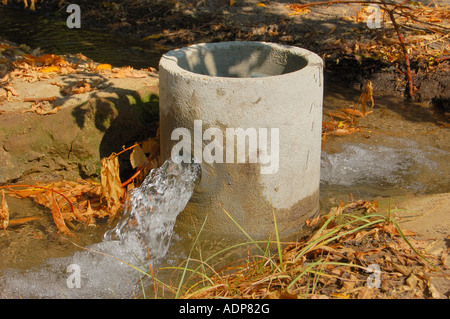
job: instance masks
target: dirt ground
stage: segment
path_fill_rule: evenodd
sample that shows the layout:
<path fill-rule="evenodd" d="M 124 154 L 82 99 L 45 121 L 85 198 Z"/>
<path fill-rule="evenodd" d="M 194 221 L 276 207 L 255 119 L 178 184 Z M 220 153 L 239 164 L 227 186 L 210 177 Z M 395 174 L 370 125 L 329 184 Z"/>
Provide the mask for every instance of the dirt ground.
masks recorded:
<path fill-rule="evenodd" d="M 372 80 L 375 91 L 408 96 L 409 84 L 402 46 L 392 22 L 385 11 L 380 13 L 380 28 L 369 28 L 368 19 L 371 14 L 366 5 L 355 3 L 333 3 L 304 7 L 298 6 L 314 4 L 320 1 L 311 0 L 299 2 L 295 0 L 267 1 L 251 0 L 172 0 L 134 1 L 130 0 L 95 2 L 83 0 L 76 2 L 80 5 L 82 27 L 120 34 L 132 38 L 146 41 L 163 51 L 196 43 L 242 40 L 275 42 L 303 47 L 319 54 L 325 60 L 326 79 L 343 81 L 351 87 L 358 88 L 367 80 Z M 414 99 L 427 101 L 437 107 L 448 109 L 450 96 L 449 69 L 449 38 L 445 35 L 449 29 L 448 8 L 445 0 L 432 1 L 422 0 L 407 9 L 396 9 L 396 21 L 409 55 Z M 36 5 L 36 11 L 62 18 L 66 17 L 65 11 L 68 1 L 46 0 Z M 20 8 L 23 4 L 10 1 L 7 5 Z"/>

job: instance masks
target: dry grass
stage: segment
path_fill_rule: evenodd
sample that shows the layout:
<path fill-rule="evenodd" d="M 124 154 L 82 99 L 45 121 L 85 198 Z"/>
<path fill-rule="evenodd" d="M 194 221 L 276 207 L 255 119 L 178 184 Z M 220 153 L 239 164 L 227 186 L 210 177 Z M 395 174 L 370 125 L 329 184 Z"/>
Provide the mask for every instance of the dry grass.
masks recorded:
<path fill-rule="evenodd" d="M 417 298 L 438 297 L 432 294 L 435 288 L 431 286 L 429 274 L 439 270 L 438 261 L 421 251 L 428 243 L 406 238 L 414 235 L 412 232 L 400 229 L 390 210 L 382 214 L 376 212 L 377 206 L 375 202 L 358 201 L 334 208 L 326 215 L 309 222 L 309 227 L 315 227 L 311 235 L 297 242 L 281 242 L 275 232 L 275 240 L 258 241 L 250 240 L 226 248 L 203 260 L 192 258 L 192 249 L 187 259 L 177 267 L 167 267 L 158 270 L 173 271 L 172 277 L 177 284 L 160 282 L 152 275 L 156 283 L 154 291 L 156 297 L 196 299 L 201 298 L 215 298 L 264 299 L 287 298 L 291 299 L 316 298 Z M 249 255 L 218 269 L 215 268 L 215 262 L 228 251 L 248 246 Z M 193 248 L 199 243 L 195 239 Z"/>

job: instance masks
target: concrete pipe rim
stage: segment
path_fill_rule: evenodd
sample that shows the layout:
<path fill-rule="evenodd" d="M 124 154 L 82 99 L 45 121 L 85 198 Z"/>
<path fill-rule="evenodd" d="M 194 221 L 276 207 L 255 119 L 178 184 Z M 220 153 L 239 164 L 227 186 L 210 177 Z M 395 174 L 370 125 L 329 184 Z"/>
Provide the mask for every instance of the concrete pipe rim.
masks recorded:
<path fill-rule="evenodd" d="M 204 80 L 211 80 L 236 82 L 249 81 L 262 81 L 270 79 L 275 80 L 307 74 L 313 68 L 323 68 L 324 64 L 322 58 L 315 53 L 306 49 L 300 47 L 261 41 L 227 41 L 225 42 L 199 43 L 169 51 L 162 56 L 159 63 L 159 70 L 163 69 L 168 72 L 175 74 L 179 74 L 193 79 Z M 218 48 L 229 46 L 245 46 L 258 47 L 276 50 L 286 53 L 304 60 L 306 63 L 297 69 L 284 73 L 258 77 L 241 77 L 214 75 L 205 74 L 192 71 L 180 65 L 180 60 L 186 59 L 186 52 L 191 53 L 195 50 L 201 49 L 209 47 Z"/>

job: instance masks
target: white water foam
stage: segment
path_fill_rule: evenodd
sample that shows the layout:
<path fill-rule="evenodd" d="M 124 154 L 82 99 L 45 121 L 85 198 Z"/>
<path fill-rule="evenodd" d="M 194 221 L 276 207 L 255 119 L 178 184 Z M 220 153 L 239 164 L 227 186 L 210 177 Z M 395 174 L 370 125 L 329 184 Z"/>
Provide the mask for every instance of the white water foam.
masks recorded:
<path fill-rule="evenodd" d="M 185 207 L 192 195 L 201 173 L 200 164 L 176 164 L 169 160 L 164 163 L 160 168 L 152 170 L 146 178 L 141 186 L 131 191 L 124 207 L 124 211 L 120 221 L 115 228 L 107 232 L 103 241 L 93 245 L 68 257 L 47 259 L 37 268 L 21 271 L 14 269 L 8 269 L 3 272 L 0 281 L 0 296 L 6 298 L 128 298 L 133 296 L 133 292 L 143 291 L 140 285 L 140 278 L 148 277 L 137 269 L 148 272 L 149 259 L 152 264 L 165 256 L 169 248 L 175 222 L 178 215 Z M 79 282 L 75 281 L 74 266 L 80 275 Z"/>
<path fill-rule="evenodd" d="M 391 146 L 360 144 L 343 144 L 341 152 L 330 154 L 322 152 L 321 171 L 321 182 L 330 185 L 339 185 L 349 187 L 364 185 L 374 189 L 378 188 L 382 189 L 401 188 L 414 192 L 425 192 L 431 188 L 443 182 L 448 181 L 448 174 L 449 166 L 447 162 L 448 152 L 427 146 L 419 147 L 414 141 L 400 140 L 394 140 Z"/>

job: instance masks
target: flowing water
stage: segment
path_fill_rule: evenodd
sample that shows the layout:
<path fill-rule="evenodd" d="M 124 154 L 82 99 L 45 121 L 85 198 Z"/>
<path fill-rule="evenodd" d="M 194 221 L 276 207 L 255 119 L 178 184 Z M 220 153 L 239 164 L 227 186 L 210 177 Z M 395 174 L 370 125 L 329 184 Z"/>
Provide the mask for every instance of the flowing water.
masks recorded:
<path fill-rule="evenodd" d="M 0 291 L 2 297 L 43 298 L 129 298 L 141 283 L 140 277 L 149 278 L 145 273 L 149 273 L 148 261 L 154 265 L 167 254 L 170 244 L 176 219 L 191 197 L 195 186 L 200 179 L 201 171 L 199 164 L 176 164 L 168 160 L 159 168 L 151 171 L 140 187 L 131 191 L 124 207 L 124 211 L 118 224 L 112 229 L 107 231 L 103 240 L 69 256 L 65 257 L 45 259 L 42 264 L 27 270 L 9 269 L 4 271 L 0 280 Z"/>

